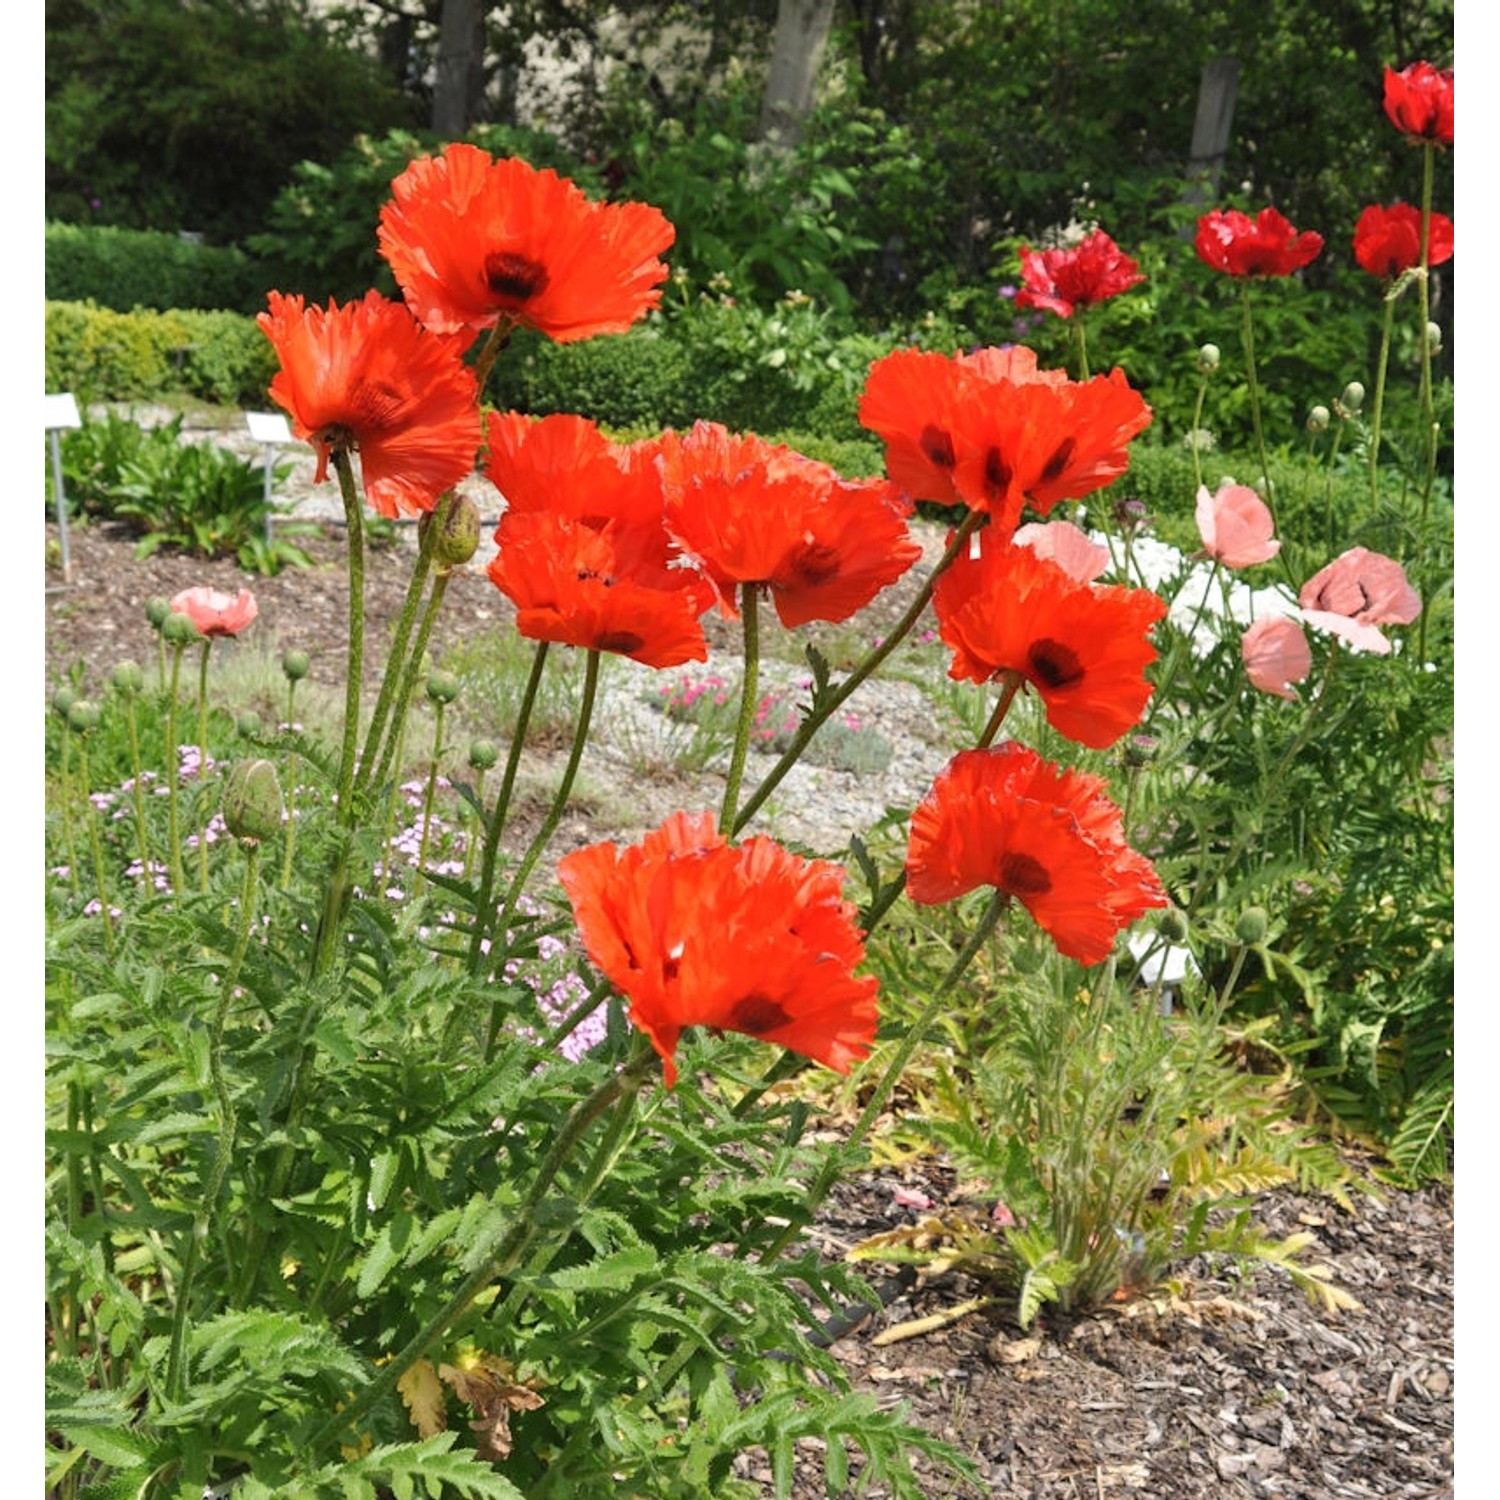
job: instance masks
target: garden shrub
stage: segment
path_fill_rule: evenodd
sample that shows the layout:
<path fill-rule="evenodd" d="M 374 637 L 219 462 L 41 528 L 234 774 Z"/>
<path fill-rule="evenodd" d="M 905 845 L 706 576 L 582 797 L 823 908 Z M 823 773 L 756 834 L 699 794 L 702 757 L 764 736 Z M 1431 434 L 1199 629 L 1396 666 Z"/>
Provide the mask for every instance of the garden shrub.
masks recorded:
<path fill-rule="evenodd" d="M 46 294 L 52 301 L 90 302 L 121 313 L 137 308 L 229 310 L 253 314 L 263 304 L 262 275 L 257 265 L 240 249 L 206 245 L 176 234 L 123 229 L 109 226 L 55 223 L 47 225 L 45 239 Z"/>
<path fill-rule="evenodd" d="M 275 365 L 274 354 L 252 319 L 228 312 L 177 311 L 120 313 L 93 303 L 46 302 L 45 378 L 48 391 L 71 391 L 82 401 L 165 399 L 184 395 L 215 404 L 263 406 Z"/>

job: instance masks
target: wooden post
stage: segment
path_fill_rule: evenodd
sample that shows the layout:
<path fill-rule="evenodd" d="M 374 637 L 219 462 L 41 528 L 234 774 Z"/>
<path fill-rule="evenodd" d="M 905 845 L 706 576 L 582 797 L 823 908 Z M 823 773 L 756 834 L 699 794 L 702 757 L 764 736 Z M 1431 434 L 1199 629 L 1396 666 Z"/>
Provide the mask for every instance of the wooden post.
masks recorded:
<path fill-rule="evenodd" d="M 1217 197 L 1224 158 L 1230 139 L 1237 93 L 1239 65 L 1235 57 L 1222 57 L 1209 60 L 1203 67 L 1187 170 L 1188 181 L 1183 200 L 1205 212 Z M 1191 237 L 1192 229 L 1184 229 L 1185 236 Z"/>

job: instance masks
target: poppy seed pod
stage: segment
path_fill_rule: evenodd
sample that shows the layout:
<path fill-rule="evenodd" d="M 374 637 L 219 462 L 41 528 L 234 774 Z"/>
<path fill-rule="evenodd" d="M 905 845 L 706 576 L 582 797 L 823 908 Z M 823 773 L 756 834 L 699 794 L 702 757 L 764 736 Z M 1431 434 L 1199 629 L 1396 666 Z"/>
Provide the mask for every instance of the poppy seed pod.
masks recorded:
<path fill-rule="evenodd" d="M 439 569 L 450 569 L 467 563 L 477 551 L 481 528 L 478 508 L 470 498 L 455 495 L 432 543 L 432 560 Z M 425 545 L 428 533 L 434 525 L 434 512 L 427 512 L 421 518 L 418 525 L 419 536 Z"/>
<path fill-rule="evenodd" d="M 254 738 L 260 734 L 262 726 L 261 716 L 253 710 L 247 710 L 239 715 L 236 721 L 237 732 L 244 738 Z"/>
<path fill-rule="evenodd" d="M 435 703 L 446 705 L 452 703 L 459 694 L 460 686 L 457 677 L 448 672 L 438 671 L 432 673 L 427 680 L 426 693 L 429 699 Z"/>
<path fill-rule="evenodd" d="M 79 698 L 72 703 L 67 714 L 69 725 L 75 732 L 86 733 L 98 727 L 101 716 L 99 706 L 92 701 Z"/>
<path fill-rule="evenodd" d="M 64 720 L 68 719 L 71 708 L 78 698 L 78 694 L 70 687 L 65 685 L 58 688 L 52 699 L 52 707 Z"/>
<path fill-rule="evenodd" d="M 154 596 L 147 600 L 145 607 L 145 613 L 148 621 L 154 629 L 160 631 L 171 612 L 170 602 L 164 597 Z"/>
<path fill-rule="evenodd" d="M 1189 932 L 1189 925 L 1186 915 L 1180 908 L 1174 906 L 1166 909 L 1158 917 L 1156 927 L 1158 934 L 1170 944 L 1180 945 L 1187 939 Z"/>
<path fill-rule="evenodd" d="M 1268 915 L 1264 908 L 1257 906 L 1247 908 L 1241 913 L 1236 928 L 1236 940 L 1246 946 L 1254 946 L 1264 942 L 1268 928 Z"/>
<path fill-rule="evenodd" d="M 1339 404 L 1345 412 L 1352 416 L 1357 414 L 1361 411 L 1365 398 L 1366 393 L 1364 385 L 1357 381 L 1350 381 L 1345 387 L 1339 399 Z"/>
<path fill-rule="evenodd" d="M 1433 322 L 1428 322 L 1427 329 L 1429 353 L 1435 354 L 1441 351 L 1442 345 L 1442 331 L 1439 325 Z"/>
<path fill-rule="evenodd" d="M 113 687 L 121 694 L 128 697 L 134 696 L 143 689 L 144 679 L 141 667 L 133 661 L 124 661 L 116 665 L 112 670 L 110 680 Z"/>
<path fill-rule="evenodd" d="M 1331 414 L 1326 406 L 1318 404 L 1310 408 L 1306 421 L 1307 430 L 1313 434 L 1321 434 L 1328 429 L 1331 418 Z"/>
<path fill-rule="evenodd" d="M 283 799 L 275 766 L 267 759 L 252 759 L 237 763 L 231 773 L 223 797 L 222 814 L 228 831 L 244 845 L 256 845 L 280 831 L 284 812 Z"/>
<path fill-rule="evenodd" d="M 498 762 L 498 749 L 492 741 L 480 739 L 472 742 L 468 754 L 468 766 L 478 771 L 485 771 L 493 767 Z"/>
<path fill-rule="evenodd" d="M 1210 374 L 1218 369 L 1221 359 L 1221 352 L 1218 346 L 1212 343 L 1206 343 L 1198 349 L 1196 360 L 1198 370 L 1204 374 Z"/>
<path fill-rule="evenodd" d="M 185 646 L 202 638 L 194 622 L 185 614 L 173 611 L 168 614 L 161 627 L 163 637 L 166 642 L 174 646 Z"/>
<path fill-rule="evenodd" d="M 310 661 L 306 652 L 294 649 L 284 652 L 281 661 L 283 673 L 290 681 L 295 682 L 306 677 L 310 670 Z"/>

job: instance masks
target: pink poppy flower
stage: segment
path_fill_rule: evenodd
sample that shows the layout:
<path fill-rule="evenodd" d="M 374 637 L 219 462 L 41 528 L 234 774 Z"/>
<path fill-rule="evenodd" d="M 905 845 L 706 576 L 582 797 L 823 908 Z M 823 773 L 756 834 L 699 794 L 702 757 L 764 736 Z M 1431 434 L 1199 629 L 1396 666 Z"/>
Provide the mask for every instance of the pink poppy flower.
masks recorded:
<path fill-rule="evenodd" d="M 1109 568 L 1112 560 L 1108 547 L 1091 542 L 1079 527 L 1065 520 L 1043 523 L 1028 523 L 1017 529 L 1012 539 L 1014 544 L 1029 546 L 1040 556 L 1051 560 L 1078 582 L 1088 584 L 1100 578 Z"/>
<path fill-rule="evenodd" d="M 1304 632 L 1296 621 L 1286 616 L 1268 616 L 1255 621 L 1244 633 L 1241 644 L 1242 657 L 1249 680 L 1257 689 L 1294 701 L 1297 695 L 1290 684 L 1304 681 L 1311 668 L 1311 651 Z"/>
<path fill-rule="evenodd" d="M 1282 543 L 1272 537 L 1274 524 L 1269 508 L 1250 487 L 1224 482 L 1212 496 L 1205 486 L 1200 486 L 1197 495 L 1195 518 L 1207 555 L 1232 570 L 1267 561 L 1279 552 Z"/>
<path fill-rule="evenodd" d="M 1360 546 L 1348 550 L 1304 583 L 1298 599 L 1305 622 L 1338 636 L 1352 646 L 1383 655 L 1391 653 L 1390 641 L 1375 627 L 1385 624 L 1409 624 L 1421 614 L 1422 602 L 1397 561 Z"/>
<path fill-rule="evenodd" d="M 207 586 L 197 586 L 177 593 L 170 601 L 172 611 L 187 615 L 203 636 L 235 636 L 254 621 L 258 613 L 258 606 L 251 591 L 244 587 L 233 597 Z"/>

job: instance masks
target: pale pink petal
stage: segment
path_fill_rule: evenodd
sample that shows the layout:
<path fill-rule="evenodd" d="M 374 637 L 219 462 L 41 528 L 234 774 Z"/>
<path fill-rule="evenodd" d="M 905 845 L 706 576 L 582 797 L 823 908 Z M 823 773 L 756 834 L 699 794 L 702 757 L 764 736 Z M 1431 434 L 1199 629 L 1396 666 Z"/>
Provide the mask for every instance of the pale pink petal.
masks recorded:
<path fill-rule="evenodd" d="M 1015 544 L 1030 546 L 1038 555 L 1051 560 L 1078 582 L 1091 583 L 1100 577 L 1111 565 L 1110 551 L 1106 546 L 1091 542 L 1081 529 L 1069 522 L 1059 520 L 1046 523 L 1027 523 L 1016 530 L 1012 539 Z"/>
<path fill-rule="evenodd" d="M 1304 632 L 1295 620 L 1285 616 L 1268 616 L 1254 622 L 1242 636 L 1242 656 L 1249 681 L 1258 689 L 1294 701 L 1297 696 L 1290 685 L 1306 678 L 1311 668 L 1311 651 Z"/>
<path fill-rule="evenodd" d="M 1397 561 L 1362 547 L 1351 548 L 1310 578 L 1300 592 L 1299 603 L 1306 609 L 1336 613 L 1369 625 L 1412 623 L 1421 612 L 1421 600 Z"/>
<path fill-rule="evenodd" d="M 1204 485 L 1198 489 L 1195 512 L 1198 529 L 1208 555 L 1233 570 L 1267 561 L 1279 552 L 1281 543 L 1273 538 L 1274 523 L 1269 508 L 1250 487 L 1225 482 L 1212 496 Z"/>
<path fill-rule="evenodd" d="M 1392 649 L 1391 643 L 1374 625 L 1331 611 L 1303 609 L 1302 617 L 1309 625 L 1337 636 L 1352 647 L 1380 655 L 1389 655 Z"/>

